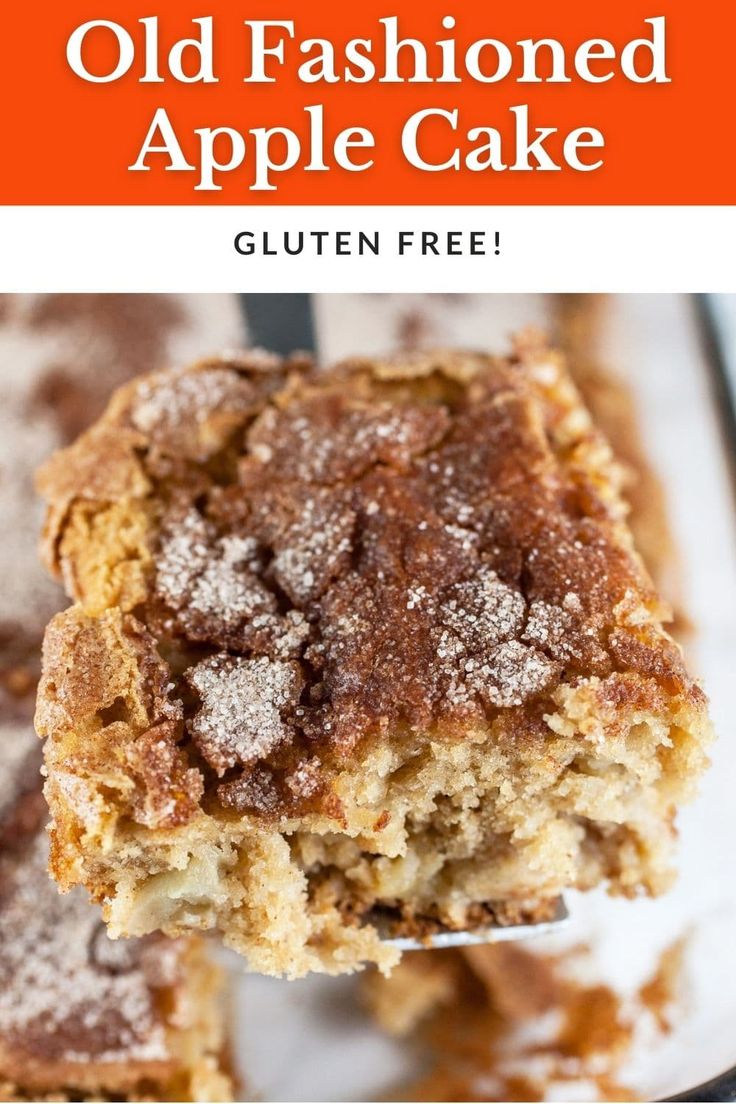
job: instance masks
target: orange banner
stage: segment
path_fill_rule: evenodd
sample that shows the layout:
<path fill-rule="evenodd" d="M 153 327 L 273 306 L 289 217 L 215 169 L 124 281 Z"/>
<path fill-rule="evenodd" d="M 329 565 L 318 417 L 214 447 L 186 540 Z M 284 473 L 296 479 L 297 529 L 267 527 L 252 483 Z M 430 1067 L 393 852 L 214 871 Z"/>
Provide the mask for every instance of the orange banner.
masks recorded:
<path fill-rule="evenodd" d="M 3 15 L 1 87 L 5 153 L 0 188 L 2 204 L 730 204 L 736 202 L 733 145 L 726 132 L 734 101 L 732 51 L 736 33 L 736 6 L 701 7 L 690 3 L 620 0 L 614 5 L 528 0 L 524 4 L 490 5 L 434 0 L 362 0 L 361 4 L 245 2 L 166 0 L 143 5 L 125 0 L 71 0 L 53 7 L 16 4 Z"/>

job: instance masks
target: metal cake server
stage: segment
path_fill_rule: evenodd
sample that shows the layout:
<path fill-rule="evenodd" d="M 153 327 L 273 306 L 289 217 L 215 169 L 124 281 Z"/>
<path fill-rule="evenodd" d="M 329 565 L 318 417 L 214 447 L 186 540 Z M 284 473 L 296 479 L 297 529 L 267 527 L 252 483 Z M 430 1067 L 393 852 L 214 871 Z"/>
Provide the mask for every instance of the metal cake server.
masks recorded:
<path fill-rule="evenodd" d="M 548 920 L 512 925 L 489 925 L 469 930 L 449 930 L 439 931 L 421 938 L 391 936 L 388 924 L 379 918 L 372 921 L 382 936 L 382 940 L 402 951 L 457 948 L 465 946 L 525 940 L 532 937 L 557 933 L 567 925 L 569 914 L 564 899 L 559 897 L 554 915 Z"/>

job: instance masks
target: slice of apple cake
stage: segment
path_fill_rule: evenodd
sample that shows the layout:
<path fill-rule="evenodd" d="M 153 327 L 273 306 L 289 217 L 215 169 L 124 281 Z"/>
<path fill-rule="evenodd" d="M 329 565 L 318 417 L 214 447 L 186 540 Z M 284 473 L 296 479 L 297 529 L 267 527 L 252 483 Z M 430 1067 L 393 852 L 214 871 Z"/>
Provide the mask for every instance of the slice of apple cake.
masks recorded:
<path fill-rule="evenodd" d="M 631 543 L 616 465 L 557 355 L 530 342 L 505 359 L 463 352 L 424 353 L 386 360 L 356 359 L 326 371 L 257 354 L 146 376 L 117 392 L 103 418 L 41 471 L 40 487 L 49 502 L 46 554 L 75 602 L 48 627 L 36 725 L 46 742 L 47 794 L 53 817 L 51 870 L 63 888 L 82 882 L 100 903 L 112 935 L 218 928 L 254 969 L 268 973 L 345 972 L 369 961 L 389 969 L 398 953 L 380 940 L 379 929 L 408 933 L 546 917 L 563 888 L 606 884 L 613 894 L 659 893 L 670 883 L 675 809 L 692 791 L 710 734 L 705 699 L 661 623 L 667 616 Z"/>

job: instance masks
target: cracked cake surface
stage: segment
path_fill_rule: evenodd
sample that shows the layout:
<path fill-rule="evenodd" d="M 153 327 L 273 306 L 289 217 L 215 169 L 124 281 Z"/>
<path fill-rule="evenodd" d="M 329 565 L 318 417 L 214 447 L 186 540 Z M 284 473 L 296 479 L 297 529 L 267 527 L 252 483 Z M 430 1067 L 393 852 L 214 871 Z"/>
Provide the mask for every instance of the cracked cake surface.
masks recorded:
<path fill-rule="evenodd" d="M 226 1099 L 230 1093 L 229 1079 L 220 1068 L 221 1027 L 217 1005 L 218 975 L 195 936 L 171 940 L 155 933 L 140 940 L 111 941 L 99 914 L 81 888 L 62 896 L 49 878 L 46 809 L 41 792 L 40 749 L 33 730 L 28 703 L 3 693 L 0 699 L 0 1063 L 0 1099 Z"/>
<path fill-rule="evenodd" d="M 64 888 L 82 882 L 100 903 L 113 935 L 217 927 L 254 968 L 268 973 L 343 972 L 371 960 L 388 969 L 397 957 L 371 922 L 378 913 L 399 932 L 547 916 L 562 889 L 606 883 L 615 894 L 658 893 L 670 880 L 674 813 L 704 766 L 709 730 L 704 696 L 662 625 L 667 616 L 636 554 L 626 523 L 620 471 L 583 405 L 559 357 L 529 338 L 504 359 L 463 352 L 418 353 L 381 361 L 357 358 L 326 371 L 257 353 L 144 377 L 117 392 L 101 420 L 42 469 L 38 483 L 49 504 L 44 552 L 75 602 L 48 627 L 36 725 L 45 742 L 54 874 Z"/>

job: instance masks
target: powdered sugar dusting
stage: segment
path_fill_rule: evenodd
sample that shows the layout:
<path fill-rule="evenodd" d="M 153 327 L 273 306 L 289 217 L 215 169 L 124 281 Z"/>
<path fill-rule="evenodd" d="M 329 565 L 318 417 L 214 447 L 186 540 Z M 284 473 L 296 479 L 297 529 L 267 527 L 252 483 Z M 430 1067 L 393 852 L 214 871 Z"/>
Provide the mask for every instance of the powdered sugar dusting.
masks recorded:
<path fill-rule="evenodd" d="M 455 584 L 441 605 L 439 616 L 444 625 L 456 633 L 463 645 L 470 650 L 486 649 L 511 638 L 519 633 L 523 624 L 526 606 L 523 597 L 519 591 L 503 583 L 495 571 L 482 564 L 472 579 Z"/>
<path fill-rule="evenodd" d="M 298 664 L 262 656 L 254 659 L 219 655 L 199 663 L 188 671 L 187 678 L 201 699 L 201 707 L 190 724 L 193 737 L 205 758 L 220 775 L 237 763 L 247 766 L 267 756 L 290 739 L 294 731 L 283 715 L 296 706 L 303 686 L 303 678 Z"/>
<path fill-rule="evenodd" d="M 541 693 L 549 687 L 557 671 L 556 665 L 541 652 L 516 640 L 510 640 L 489 651 L 486 661 L 471 667 L 465 666 L 467 683 L 477 691 L 481 698 L 493 706 L 503 708 L 522 705 L 530 698 Z"/>
<path fill-rule="evenodd" d="M 249 446 L 255 458 L 265 458 L 272 463 L 274 472 L 281 476 L 294 476 L 312 483 L 325 485 L 357 478 L 374 463 L 387 463 L 403 469 L 410 464 L 412 456 L 421 452 L 439 438 L 447 425 L 447 413 L 442 407 L 399 405 L 378 402 L 351 406 L 334 394 L 328 398 L 321 396 L 298 403 L 285 411 L 265 410 L 249 434 Z"/>
<path fill-rule="evenodd" d="M 519 590 L 501 581 L 496 572 L 481 563 L 473 576 L 449 587 L 431 615 L 438 626 L 434 631 L 436 646 L 434 662 L 437 682 L 442 688 L 442 695 L 450 707 L 463 710 L 472 709 L 475 699 L 495 708 L 517 706 L 546 689 L 557 670 L 556 666 L 542 651 L 519 640 L 525 623 L 527 608 L 524 597 Z M 415 591 L 410 593 L 410 608 L 418 604 Z"/>
<path fill-rule="evenodd" d="M 560 603 L 551 603 L 540 599 L 533 601 L 530 605 L 522 640 L 543 649 L 546 654 L 560 663 L 605 663 L 606 655 L 598 639 L 598 630 L 594 621 L 585 617 L 582 602 L 576 593 L 568 592 Z"/>
<path fill-rule="evenodd" d="M 276 609 L 276 600 L 254 571 L 257 564 L 257 544 L 252 537 L 226 536 L 218 539 L 209 525 L 197 512 L 191 510 L 170 529 L 163 541 L 157 563 L 156 590 L 167 604 L 183 613 L 185 622 L 191 619 L 191 613 L 200 614 L 207 618 L 217 618 L 227 631 L 236 628 L 242 621 Z"/>
<path fill-rule="evenodd" d="M 248 380 L 229 368 L 213 367 L 194 372 L 181 370 L 142 380 L 137 387 L 136 402 L 131 413 L 131 420 L 138 430 L 155 436 L 186 428 L 191 432 L 193 425 L 204 423 L 214 412 L 244 413 L 248 411 L 253 403 L 254 391 Z"/>
<path fill-rule="evenodd" d="M 324 784 L 323 765 L 318 757 L 298 759 L 294 765 L 286 770 L 277 771 L 262 763 L 257 764 L 239 776 L 218 787 L 218 795 L 223 805 L 244 812 L 252 812 L 268 817 L 288 815 L 308 803 L 320 793 Z"/>
<path fill-rule="evenodd" d="M 417 729 L 448 722 L 462 726 L 473 716 L 501 723 L 496 711 L 516 708 L 550 693 L 557 681 L 611 671 L 610 630 L 622 592 L 635 587 L 634 570 L 589 487 L 582 488 L 555 451 L 554 437 L 518 362 L 483 362 L 467 387 L 433 378 L 417 388 L 372 379 L 366 368 L 293 383 L 251 423 L 231 479 L 199 471 L 190 500 L 198 508 L 165 526 L 155 585 L 166 606 L 163 629 L 225 653 L 189 672 L 201 702 L 189 727 L 202 753 L 221 775 L 240 763 L 248 772 L 288 744 L 321 743 L 349 748 L 365 735 L 403 723 Z M 269 761 L 274 779 L 259 775 L 239 798 L 265 806 L 277 789 L 288 804 L 284 771 L 296 753 Z M 234 796 L 237 779 L 230 777 L 218 791 Z M 177 503 L 188 490 L 175 477 Z"/>
<path fill-rule="evenodd" d="M 30 756 L 40 752 L 40 745 L 30 722 L 0 721 L 0 818 L 5 813 L 12 803 L 16 795 L 20 776 Z"/>
<path fill-rule="evenodd" d="M 157 563 L 156 588 L 161 597 L 174 608 L 190 608 L 204 614 L 227 618 L 234 623 L 243 616 L 250 617 L 258 613 L 275 609 L 275 600 L 255 573 L 258 565 L 256 541 L 251 537 L 225 536 L 218 539 L 213 529 L 196 511 L 191 510 L 170 529 L 163 541 Z"/>
<path fill-rule="evenodd" d="M 286 782 L 287 787 L 295 798 L 303 800 L 312 797 L 320 789 L 322 766 L 318 758 L 300 760 L 295 767 L 287 777 Z"/>
<path fill-rule="evenodd" d="M 46 875 L 47 840 L 42 832 L 12 871 L 4 870 L 6 890 L 0 910 L 0 1037 L 21 1041 L 25 1051 L 65 1061 L 130 1062 L 168 1061 L 171 1057 L 154 987 L 163 983 L 154 965 L 158 952 L 145 942 L 123 943 L 120 950 L 104 934 L 98 914 L 81 891 L 61 896 Z M 3 868 L 11 866 L 10 856 L 3 857 Z"/>
<path fill-rule="evenodd" d="M 196 580 L 191 593 L 190 605 L 192 609 L 207 614 L 217 613 L 231 623 L 253 616 L 257 613 L 271 611 L 276 607 L 274 597 L 260 581 L 257 575 L 245 566 L 255 557 L 256 543 L 252 538 L 242 538 L 233 536 L 223 538 L 218 542 L 214 557 L 207 562 L 201 576 Z"/>
<path fill-rule="evenodd" d="M 22 404 L 25 396 L 16 404 L 4 392 L 4 400 L 0 408 L 0 509 L 4 520 L 2 540 L 0 544 L 0 573 L 5 581 L 0 591 L 0 623 L 14 634 L 40 637 L 45 623 L 62 602 L 59 588 L 45 575 L 38 563 L 36 549 L 42 524 L 42 509 L 33 489 L 32 472 L 58 443 L 51 422 L 39 417 L 31 418 Z M 6 340 L 0 346 L 4 346 L 8 365 L 13 364 L 15 350 L 8 351 Z M 19 371 L 14 374 L 20 378 L 24 374 Z"/>
<path fill-rule="evenodd" d="M 347 559 L 352 548 L 351 535 L 356 515 L 340 501 L 335 501 L 328 495 L 310 494 L 303 501 L 298 519 L 290 526 L 279 544 L 272 567 L 276 580 L 296 603 L 303 604 L 319 596 Z"/>
<path fill-rule="evenodd" d="M 269 817 L 276 816 L 283 811 L 283 799 L 275 780 L 273 772 L 266 767 L 258 766 L 229 783 L 224 784 L 218 788 L 218 794 L 223 805 L 243 811 L 255 812 L 260 815 Z"/>
<path fill-rule="evenodd" d="M 209 551 L 209 537 L 208 528 L 203 518 L 194 510 L 190 510 L 175 524 L 165 525 L 161 547 L 157 560 L 156 589 L 160 596 L 171 606 L 178 608 L 188 600 L 197 576 L 206 568 Z"/>
<path fill-rule="evenodd" d="M 40 566 L 37 549 L 44 511 L 33 486 L 33 474 L 51 453 L 87 426 L 101 412 L 113 388 L 155 364 L 189 360 L 212 348 L 215 341 L 235 342 L 243 324 L 233 296 L 96 295 L 16 294 L 3 296 L 0 353 L 3 401 L 0 408 L 0 514 L 4 520 L 0 547 L 0 619 L 2 655 L 13 663 L 19 648 L 39 640 L 50 617 L 65 604 L 61 589 Z"/>
<path fill-rule="evenodd" d="M 567 638 L 573 624 L 572 613 L 561 606 L 549 603 L 542 600 L 537 600 L 531 604 L 523 638 L 530 642 L 535 642 L 544 647 L 560 652 L 564 652 L 568 646 Z"/>
<path fill-rule="evenodd" d="M 241 649 L 252 647 L 265 651 L 274 658 L 297 656 L 309 634 L 309 625 L 301 611 L 292 609 L 280 615 L 276 596 L 259 574 L 264 568 L 262 550 L 254 537 L 234 534 L 218 536 L 215 528 L 194 509 L 181 516 L 171 518 L 166 524 L 156 564 L 155 592 L 176 615 L 176 623 L 190 639 L 211 641 L 224 647 Z"/>

